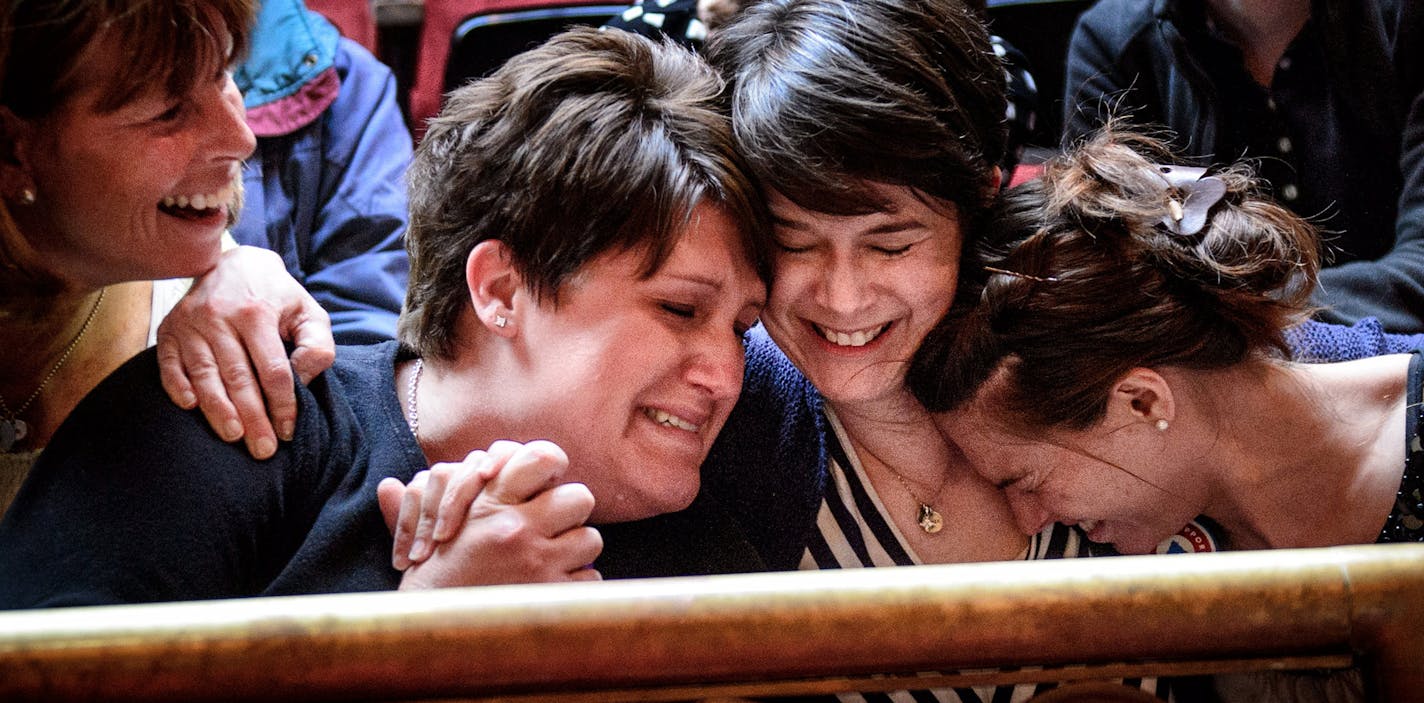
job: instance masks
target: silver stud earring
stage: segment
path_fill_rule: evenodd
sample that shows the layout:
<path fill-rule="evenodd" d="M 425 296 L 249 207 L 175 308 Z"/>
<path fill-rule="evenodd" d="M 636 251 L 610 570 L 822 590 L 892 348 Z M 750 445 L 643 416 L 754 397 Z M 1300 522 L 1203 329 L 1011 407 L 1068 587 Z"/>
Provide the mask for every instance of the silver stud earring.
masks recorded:
<path fill-rule="evenodd" d="M 508 323 L 507 317 L 497 314 L 494 321 L 495 326 L 502 329 L 506 327 Z"/>
<path fill-rule="evenodd" d="M 25 205 L 33 205 L 36 201 L 36 194 L 34 190 L 30 188 L 24 188 L 21 193 L 20 201 Z"/>
<path fill-rule="evenodd" d="M 1155 428 L 1159 431 L 1164 432 L 1169 429 L 1169 424 L 1168 420 L 1164 419 L 1158 419 L 1155 423 Z"/>

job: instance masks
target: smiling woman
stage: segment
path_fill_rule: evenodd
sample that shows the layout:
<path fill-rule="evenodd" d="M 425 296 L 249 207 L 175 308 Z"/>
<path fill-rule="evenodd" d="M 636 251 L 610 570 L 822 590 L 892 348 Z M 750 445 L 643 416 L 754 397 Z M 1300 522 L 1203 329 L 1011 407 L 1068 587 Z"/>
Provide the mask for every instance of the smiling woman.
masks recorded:
<path fill-rule="evenodd" d="M 243 47 L 252 10 L 246 1 L 223 2 L 144 3 L 133 9 L 89 7 L 95 3 L 20 3 L 6 16 L 7 66 L 25 67 L 4 73 L 4 182 L 8 213 L 15 227 L 6 234 L 5 258 L 53 288 L 97 287 L 129 280 L 186 276 L 205 271 L 217 259 L 222 231 L 234 215 L 234 198 L 241 160 L 253 151 L 254 139 L 245 124 L 240 96 L 225 69 Z"/>
<path fill-rule="evenodd" d="M 0 511 L 7 507 L 38 453 L 82 396 L 115 367 L 153 342 L 158 321 L 183 291 L 183 283 L 151 280 L 198 276 L 219 263 L 222 233 L 236 215 L 240 199 L 237 179 L 241 161 L 250 154 L 255 140 L 244 122 L 240 98 L 225 69 L 244 48 L 253 10 L 249 0 L 194 0 L 132 3 L 64 0 L 8 3 L 0 19 L 0 292 L 0 369 Z"/>

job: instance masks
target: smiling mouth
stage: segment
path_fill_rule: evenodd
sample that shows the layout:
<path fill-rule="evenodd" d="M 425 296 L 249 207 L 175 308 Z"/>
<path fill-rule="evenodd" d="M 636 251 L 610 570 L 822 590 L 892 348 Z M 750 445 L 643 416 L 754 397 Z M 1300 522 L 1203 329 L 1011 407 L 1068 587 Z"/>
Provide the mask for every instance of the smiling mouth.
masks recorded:
<path fill-rule="evenodd" d="M 875 327 L 852 331 L 839 331 L 813 324 L 813 328 L 827 341 L 835 345 L 845 347 L 861 347 L 875 340 L 891 325 L 887 322 Z"/>
<path fill-rule="evenodd" d="M 187 220 L 201 220 L 222 212 L 224 208 L 231 204 L 234 194 L 234 187 L 229 185 L 212 194 L 201 193 L 188 195 L 166 196 L 161 200 L 158 206 L 161 211 L 172 216 Z"/>
<path fill-rule="evenodd" d="M 699 432 L 700 426 L 682 418 L 662 410 L 658 410 L 650 407 L 646 407 L 642 410 L 648 418 L 661 425 L 671 428 L 694 433 Z"/>

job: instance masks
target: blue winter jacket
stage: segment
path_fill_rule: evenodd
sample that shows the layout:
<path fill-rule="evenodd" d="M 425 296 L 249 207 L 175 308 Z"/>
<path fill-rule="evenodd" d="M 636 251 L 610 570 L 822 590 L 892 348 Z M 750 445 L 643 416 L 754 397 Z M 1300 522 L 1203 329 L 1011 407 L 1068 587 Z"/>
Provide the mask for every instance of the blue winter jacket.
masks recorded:
<path fill-rule="evenodd" d="M 409 262 L 402 242 L 408 217 L 404 173 L 412 158 L 412 142 L 396 101 L 396 84 L 392 72 L 357 43 L 340 37 L 335 27 L 296 0 L 265 0 L 260 11 L 249 56 L 233 76 L 243 93 L 249 123 L 257 137 L 257 149 L 244 167 L 245 208 L 233 234 L 238 243 L 264 247 L 280 253 L 291 275 L 301 281 L 330 315 L 336 341 L 347 345 L 392 339 L 406 288 Z"/>

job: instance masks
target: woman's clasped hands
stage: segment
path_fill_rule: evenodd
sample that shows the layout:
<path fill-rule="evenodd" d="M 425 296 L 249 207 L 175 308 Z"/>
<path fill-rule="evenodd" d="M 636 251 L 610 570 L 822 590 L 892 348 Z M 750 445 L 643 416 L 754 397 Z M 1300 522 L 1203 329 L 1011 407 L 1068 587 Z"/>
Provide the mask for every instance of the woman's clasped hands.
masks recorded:
<path fill-rule="evenodd" d="M 394 477 L 383 480 L 377 488 L 381 510 L 394 536 L 392 566 L 405 572 L 401 589 L 539 582 L 601 580 L 601 575 L 591 565 L 604 546 L 597 530 L 585 524 L 594 506 L 594 497 L 584 484 L 563 482 L 569 463 L 566 453 L 553 442 L 538 440 L 525 443 L 498 440 L 487 449 L 472 452 L 459 462 L 441 462 L 417 474 L 407 486 Z"/>

